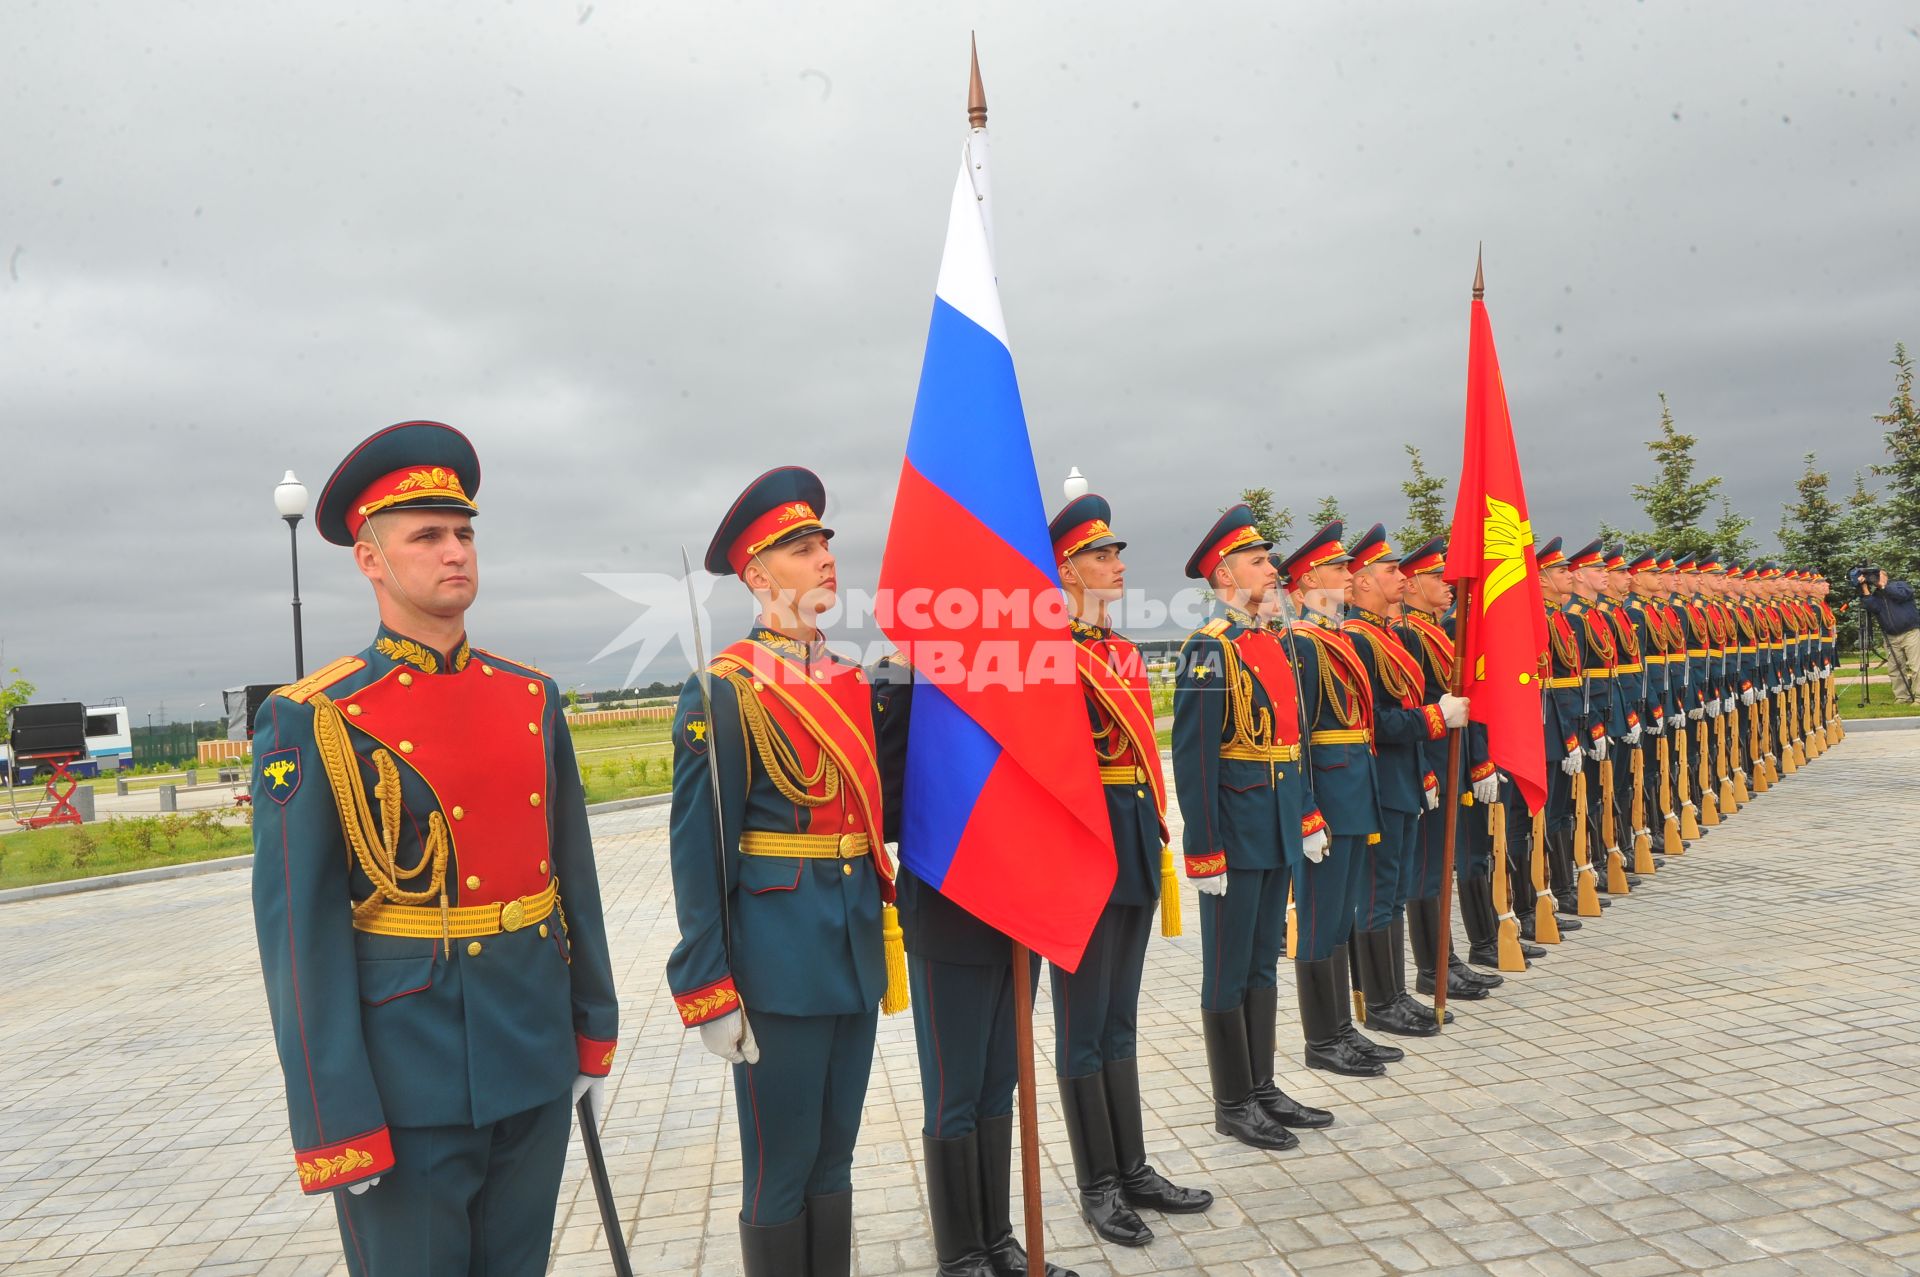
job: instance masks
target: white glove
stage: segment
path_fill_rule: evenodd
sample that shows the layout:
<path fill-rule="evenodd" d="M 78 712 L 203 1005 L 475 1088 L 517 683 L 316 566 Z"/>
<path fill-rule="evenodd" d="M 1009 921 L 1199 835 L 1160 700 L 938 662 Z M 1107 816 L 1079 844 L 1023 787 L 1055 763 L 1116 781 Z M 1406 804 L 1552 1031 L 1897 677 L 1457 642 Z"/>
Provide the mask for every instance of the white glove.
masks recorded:
<path fill-rule="evenodd" d="M 1695 707 L 1687 710 L 1687 716 L 1690 721 L 1699 721 L 1703 718 L 1705 711 L 1700 707 Z"/>
<path fill-rule="evenodd" d="M 604 1093 L 606 1080 L 605 1076 L 594 1076 L 578 1074 L 572 1085 L 571 1102 L 576 1109 L 583 1094 L 589 1097 L 590 1110 L 597 1123 L 604 1112 Z"/>
<path fill-rule="evenodd" d="M 1735 698 L 1730 695 L 1723 699 L 1721 706 L 1722 712 L 1730 714 L 1734 712 L 1735 708 Z"/>
<path fill-rule="evenodd" d="M 1637 723 L 1631 726 L 1625 739 L 1625 744 L 1631 747 L 1640 744 L 1643 732 L 1642 726 Z"/>
<path fill-rule="evenodd" d="M 1609 742 L 1607 737 L 1603 735 L 1594 739 L 1589 752 L 1591 757 L 1596 761 L 1605 761 L 1608 755 Z"/>
<path fill-rule="evenodd" d="M 1650 736 L 1658 737 L 1664 734 L 1665 722 L 1664 717 L 1660 718 L 1656 718 L 1646 725 L 1647 732 Z"/>
<path fill-rule="evenodd" d="M 1309 862 L 1317 864 L 1324 860 L 1330 845 L 1330 839 L 1327 831 L 1323 829 L 1303 837 L 1303 853 Z"/>
<path fill-rule="evenodd" d="M 1475 802 L 1482 805 L 1490 805 L 1498 800 L 1500 785 L 1500 776 L 1496 773 L 1472 783 L 1472 792 Z"/>
<path fill-rule="evenodd" d="M 346 1192 L 356 1196 L 363 1195 L 371 1188 L 376 1186 L 381 1182 L 382 1176 L 377 1175 L 346 1186 Z"/>
<path fill-rule="evenodd" d="M 1564 774 L 1571 776 L 1578 775 L 1582 768 L 1584 751 L 1576 747 L 1561 761 L 1561 769 Z"/>
<path fill-rule="evenodd" d="M 703 1046 L 713 1054 L 732 1064 L 757 1063 L 760 1057 L 757 1042 L 741 1009 L 698 1026 Z"/>
<path fill-rule="evenodd" d="M 1831 680 L 1833 673 L 1833 667 L 1829 664 L 1824 664 L 1821 670 L 1821 676 L 1823 680 Z"/>
<path fill-rule="evenodd" d="M 1704 709 L 1706 717 L 1712 719 L 1717 719 L 1721 711 L 1721 701 L 1717 698 L 1708 700 Z"/>
<path fill-rule="evenodd" d="M 1228 875 L 1225 871 L 1214 875 L 1192 879 L 1196 891 L 1202 895 L 1223 896 L 1227 893 Z"/>
<path fill-rule="evenodd" d="M 1455 729 L 1464 727 L 1468 720 L 1469 702 L 1468 698 L 1443 693 L 1438 702 L 1446 727 Z"/>
<path fill-rule="evenodd" d="M 1430 811 L 1439 809 L 1440 797 L 1438 787 L 1424 789 L 1423 794 L 1426 809 Z"/>
<path fill-rule="evenodd" d="M 1739 698 L 1742 705 L 1751 706 L 1757 701 L 1757 694 L 1755 690 L 1750 687 L 1741 692 Z"/>

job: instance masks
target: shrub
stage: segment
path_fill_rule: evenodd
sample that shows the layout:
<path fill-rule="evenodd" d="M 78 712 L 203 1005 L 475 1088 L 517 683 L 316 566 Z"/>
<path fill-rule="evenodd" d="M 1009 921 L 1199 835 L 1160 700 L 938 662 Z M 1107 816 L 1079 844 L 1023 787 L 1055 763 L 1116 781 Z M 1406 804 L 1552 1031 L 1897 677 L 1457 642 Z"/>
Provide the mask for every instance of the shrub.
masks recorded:
<path fill-rule="evenodd" d="M 83 825 L 66 827 L 66 840 L 68 856 L 75 868 L 85 873 L 99 851 L 98 838 Z"/>
<path fill-rule="evenodd" d="M 158 832 L 165 842 L 168 853 L 172 854 L 176 851 L 179 840 L 189 827 L 189 820 L 176 812 L 167 814 L 157 820 Z"/>
<path fill-rule="evenodd" d="M 113 827 L 115 838 L 131 851 L 144 856 L 152 855 L 158 822 L 156 818 L 138 816 L 115 821 Z"/>

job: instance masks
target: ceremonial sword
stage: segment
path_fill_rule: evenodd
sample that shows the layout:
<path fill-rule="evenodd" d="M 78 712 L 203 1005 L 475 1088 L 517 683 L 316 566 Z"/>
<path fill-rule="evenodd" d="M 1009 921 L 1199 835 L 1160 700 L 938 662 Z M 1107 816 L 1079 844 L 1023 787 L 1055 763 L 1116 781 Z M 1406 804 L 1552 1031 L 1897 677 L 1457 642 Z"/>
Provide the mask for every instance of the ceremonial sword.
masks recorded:
<path fill-rule="evenodd" d="M 732 957 L 729 891 L 725 852 L 725 817 L 715 735 L 716 727 L 711 698 L 711 676 L 708 669 L 699 617 L 699 605 L 692 582 L 693 569 L 684 544 L 681 548 L 684 575 L 689 601 L 689 616 L 695 660 L 695 678 L 708 728 L 706 756 L 715 821 L 715 866 L 723 952 L 729 971 L 732 966 Z"/>

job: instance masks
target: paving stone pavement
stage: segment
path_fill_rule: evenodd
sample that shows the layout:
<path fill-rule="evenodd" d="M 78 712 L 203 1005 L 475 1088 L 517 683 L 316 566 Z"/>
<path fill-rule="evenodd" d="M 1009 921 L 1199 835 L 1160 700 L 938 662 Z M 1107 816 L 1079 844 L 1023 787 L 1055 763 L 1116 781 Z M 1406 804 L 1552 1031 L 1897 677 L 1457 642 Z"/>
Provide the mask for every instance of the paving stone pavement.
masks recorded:
<path fill-rule="evenodd" d="M 1043 987 L 1037 1030 L 1049 1257 L 1087 1274 L 1210 1273 L 1728 1274 L 1920 1272 L 1920 1023 L 1913 974 L 1920 915 L 1902 882 L 1912 869 L 1920 733 L 1857 734 L 1750 807 L 1487 1002 L 1457 1005 L 1458 1023 L 1377 1080 L 1338 1079 L 1300 1069 L 1291 995 L 1283 997 L 1283 1086 L 1305 1101 L 1335 1108 L 1339 1124 L 1285 1155 L 1253 1151 L 1214 1136 L 1196 1013 L 1197 935 L 1153 942 L 1142 1010 L 1142 1068 L 1149 1146 L 1164 1171 L 1220 1195 L 1209 1215 L 1150 1219 L 1157 1241 L 1133 1252 L 1094 1245 L 1072 1211 L 1065 1135 L 1050 1082 L 1051 1012 Z M 298 1193 L 252 934 L 245 873 L 234 872 L 0 907 L 0 1269 L 9 1274 L 342 1274 L 330 1203 Z M 662 974 L 674 933 L 662 807 L 600 816 L 594 823 L 625 1016 L 604 1136 L 636 1271 L 737 1274 L 738 1150 L 726 1070 L 678 1027 Z M 856 1168 L 860 1274 L 932 1271 L 918 1151 L 920 1109 L 909 1015 L 884 1019 Z M 553 1272 L 610 1272 L 576 1144 L 563 1186 Z"/>

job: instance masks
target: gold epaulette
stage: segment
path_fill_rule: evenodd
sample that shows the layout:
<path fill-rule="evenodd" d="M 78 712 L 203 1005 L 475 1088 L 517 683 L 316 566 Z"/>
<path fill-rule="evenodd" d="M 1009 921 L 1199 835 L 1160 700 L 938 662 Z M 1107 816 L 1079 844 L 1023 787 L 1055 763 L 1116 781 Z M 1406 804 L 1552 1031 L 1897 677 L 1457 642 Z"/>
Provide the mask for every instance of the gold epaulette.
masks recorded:
<path fill-rule="evenodd" d="M 275 694 L 304 705 L 313 696 L 366 666 L 365 660 L 356 656 L 346 656 L 334 661 L 297 682 L 277 689 Z"/>
<path fill-rule="evenodd" d="M 1227 618 L 1216 618 L 1203 625 L 1196 633 L 1210 637 L 1218 638 L 1224 635 L 1231 623 Z"/>
<path fill-rule="evenodd" d="M 711 676 L 719 678 L 727 678 L 745 668 L 744 664 L 733 657 L 721 655 L 714 658 L 709 662 L 708 672 Z"/>
<path fill-rule="evenodd" d="M 542 678 L 551 680 L 552 676 L 545 671 L 528 663 L 511 658 L 502 657 L 495 653 L 475 647 L 470 649 L 474 655 L 486 657 L 491 662 L 496 662 L 507 665 L 511 665 L 530 672 Z"/>

